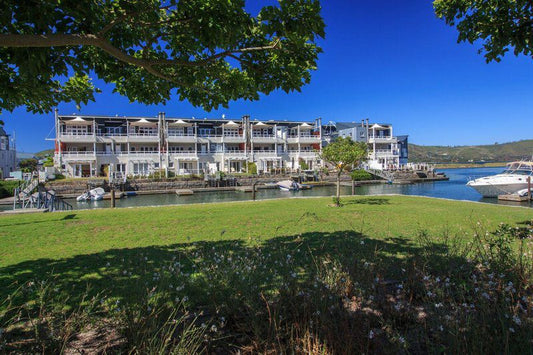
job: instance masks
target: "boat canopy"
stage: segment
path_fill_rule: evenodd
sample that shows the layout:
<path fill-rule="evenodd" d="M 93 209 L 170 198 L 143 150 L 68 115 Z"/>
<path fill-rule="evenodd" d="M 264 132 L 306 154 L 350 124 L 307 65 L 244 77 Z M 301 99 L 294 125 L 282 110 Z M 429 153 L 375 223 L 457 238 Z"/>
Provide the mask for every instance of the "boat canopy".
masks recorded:
<path fill-rule="evenodd" d="M 307 123 L 304 123 L 300 125 L 300 129 L 312 129 L 313 127 Z"/>
<path fill-rule="evenodd" d="M 511 162 L 507 164 L 507 167 L 504 173 L 513 174 L 533 175 L 533 161 L 514 161 L 516 162 Z"/>

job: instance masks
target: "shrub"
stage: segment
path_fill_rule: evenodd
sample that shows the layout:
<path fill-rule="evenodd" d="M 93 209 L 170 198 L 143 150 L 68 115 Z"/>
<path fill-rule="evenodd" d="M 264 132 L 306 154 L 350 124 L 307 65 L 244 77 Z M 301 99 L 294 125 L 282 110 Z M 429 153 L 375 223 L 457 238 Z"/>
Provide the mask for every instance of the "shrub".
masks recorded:
<path fill-rule="evenodd" d="M 247 165 L 248 173 L 251 174 L 256 175 L 257 173 L 257 167 L 256 163 L 251 162 L 247 162 L 248 166 Z"/>
<path fill-rule="evenodd" d="M 356 170 L 352 171 L 350 175 L 352 180 L 357 181 L 373 180 L 373 175 L 364 170 L 360 169 L 358 170 Z"/>
<path fill-rule="evenodd" d="M 22 181 L 16 180 L 3 180 L 5 181 L 0 181 L 0 198 L 11 197 L 13 196 L 15 187 L 18 187 L 21 182 Z"/>

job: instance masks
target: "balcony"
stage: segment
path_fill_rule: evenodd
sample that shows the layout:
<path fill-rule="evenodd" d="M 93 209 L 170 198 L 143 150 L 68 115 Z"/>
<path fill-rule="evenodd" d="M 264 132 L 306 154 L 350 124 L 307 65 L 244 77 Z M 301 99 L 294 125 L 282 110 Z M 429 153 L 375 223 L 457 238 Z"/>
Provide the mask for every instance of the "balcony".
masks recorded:
<path fill-rule="evenodd" d="M 252 152 L 255 157 L 276 157 L 281 156 L 281 152 L 279 155 L 275 150 L 257 150 Z"/>
<path fill-rule="evenodd" d="M 318 152 L 314 151 L 305 151 L 299 150 L 301 151 L 295 150 L 289 150 L 289 156 L 294 157 L 304 157 L 313 158 L 318 156 Z"/>
<path fill-rule="evenodd" d="M 397 142 L 397 141 L 396 137 L 388 135 L 388 136 L 383 135 L 383 136 L 376 135 L 376 136 L 373 135 L 369 135 L 368 140 L 369 138 L 369 143 L 386 143 Z"/>
<path fill-rule="evenodd" d="M 97 142 L 110 142 L 112 141 L 121 143 L 122 142 L 127 142 L 127 138 L 128 136 L 126 132 L 112 132 L 98 131 L 96 137 Z"/>
<path fill-rule="evenodd" d="M 160 155 L 161 154 L 157 151 L 132 151 L 128 152 L 125 152 L 115 153 L 116 155 L 121 156 L 126 156 L 129 158 L 139 158 L 154 159 L 158 159 Z"/>
<path fill-rule="evenodd" d="M 77 142 L 92 142 L 95 140 L 95 136 L 93 133 L 87 132 L 61 132 L 60 135 L 60 140 L 67 143 L 72 142 L 70 143 Z"/>
<path fill-rule="evenodd" d="M 180 132 L 173 132 L 169 131 L 167 137 L 168 142 L 177 143 L 193 143 L 197 141 L 197 137 L 194 133 Z"/>
<path fill-rule="evenodd" d="M 157 130 L 152 130 L 154 131 L 141 132 L 137 132 L 131 131 L 128 133 L 128 137 L 130 141 L 134 141 L 145 142 L 149 141 L 153 142 L 159 140 L 159 136 Z"/>
<path fill-rule="evenodd" d="M 66 151 L 61 153 L 62 157 L 64 160 L 73 161 L 84 161 L 95 160 L 96 156 L 94 151 Z"/>
<path fill-rule="evenodd" d="M 246 158 L 247 155 L 245 151 L 243 150 L 228 150 L 224 151 L 224 157 L 227 158 Z"/>
<path fill-rule="evenodd" d="M 309 133 L 300 133 L 300 135 L 296 134 L 289 134 L 287 141 L 289 143 L 299 143 L 297 142 L 304 143 L 320 143 L 321 139 L 320 135 L 316 135 Z"/>
<path fill-rule="evenodd" d="M 370 156 L 374 158 L 379 157 L 394 157 L 399 156 L 399 150 L 395 149 L 377 149 L 373 152 L 370 152 Z"/>
<path fill-rule="evenodd" d="M 232 142 L 244 142 L 245 140 L 243 134 L 241 134 L 230 132 L 225 132 L 223 136 L 223 141 L 231 143 Z"/>
<path fill-rule="evenodd" d="M 194 151 L 170 151 L 169 154 L 171 158 L 171 159 L 175 159 L 194 158 L 194 159 L 198 158 L 198 153 Z"/>

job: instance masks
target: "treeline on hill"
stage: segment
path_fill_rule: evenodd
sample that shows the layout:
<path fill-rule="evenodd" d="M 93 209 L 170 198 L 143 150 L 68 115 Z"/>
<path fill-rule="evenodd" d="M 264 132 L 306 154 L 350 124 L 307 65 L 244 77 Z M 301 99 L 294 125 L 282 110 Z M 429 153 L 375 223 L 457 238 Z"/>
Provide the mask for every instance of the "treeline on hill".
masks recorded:
<path fill-rule="evenodd" d="M 533 139 L 500 144 L 471 146 L 425 146 L 409 144 L 409 161 L 414 162 L 447 163 L 487 162 L 507 162 L 527 158 L 531 158 L 533 154 Z"/>

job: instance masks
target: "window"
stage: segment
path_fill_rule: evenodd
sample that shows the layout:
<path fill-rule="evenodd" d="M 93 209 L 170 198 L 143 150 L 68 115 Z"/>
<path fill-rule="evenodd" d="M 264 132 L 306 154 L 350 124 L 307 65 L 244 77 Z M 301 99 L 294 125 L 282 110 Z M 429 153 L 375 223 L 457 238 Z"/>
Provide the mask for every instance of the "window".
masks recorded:
<path fill-rule="evenodd" d="M 142 176 L 149 175 L 149 163 L 134 163 L 133 166 L 133 171 L 134 175 L 138 175 Z"/>

